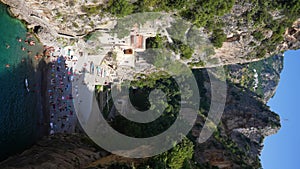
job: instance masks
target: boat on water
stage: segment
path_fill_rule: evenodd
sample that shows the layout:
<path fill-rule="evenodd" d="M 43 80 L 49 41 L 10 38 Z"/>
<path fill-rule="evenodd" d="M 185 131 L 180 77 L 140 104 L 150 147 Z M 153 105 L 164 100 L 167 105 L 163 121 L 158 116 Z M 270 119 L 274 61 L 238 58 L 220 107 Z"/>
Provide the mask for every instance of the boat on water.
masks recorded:
<path fill-rule="evenodd" d="M 28 79 L 26 77 L 25 80 L 25 86 L 28 92 L 30 92 L 28 83 Z"/>

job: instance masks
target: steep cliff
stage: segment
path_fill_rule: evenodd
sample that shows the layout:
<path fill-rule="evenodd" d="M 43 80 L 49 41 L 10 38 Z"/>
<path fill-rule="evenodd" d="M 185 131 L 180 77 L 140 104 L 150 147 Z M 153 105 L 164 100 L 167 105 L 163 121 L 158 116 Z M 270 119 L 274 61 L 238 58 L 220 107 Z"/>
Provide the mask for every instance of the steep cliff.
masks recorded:
<path fill-rule="evenodd" d="M 195 70 L 194 73 L 199 84 L 200 89 L 204 95 L 201 98 L 201 113 L 198 117 L 195 124 L 188 137 L 194 144 L 193 157 L 190 161 L 189 168 L 209 168 L 214 166 L 222 169 L 243 168 L 260 168 L 261 166 L 259 158 L 263 145 L 264 138 L 277 132 L 280 128 L 280 119 L 278 115 L 271 111 L 264 103 L 276 90 L 276 86 L 279 80 L 279 75 L 276 74 L 282 70 L 282 57 L 276 56 L 271 58 L 255 63 L 241 65 L 229 66 L 228 71 L 228 80 L 227 99 L 225 109 L 221 121 L 213 135 L 205 142 L 201 144 L 197 143 L 196 141 L 205 122 L 210 104 L 210 83 L 209 78 L 205 70 Z M 76 134 L 72 135 L 56 135 L 45 138 L 28 150 L 19 155 L 10 158 L 0 164 L 0 168 L 94 168 L 119 168 L 117 167 L 129 168 L 133 165 L 137 168 L 142 168 L 146 166 L 155 168 L 159 164 L 157 160 L 160 156 L 148 159 L 128 159 L 112 155 L 94 146 L 92 142 L 82 134 Z M 253 66 L 261 65 L 268 63 L 268 68 L 256 71 L 258 73 L 275 75 L 270 78 L 261 79 L 260 83 L 267 84 L 270 79 L 271 85 L 262 90 L 272 94 L 267 96 L 258 94 L 253 91 L 253 85 L 250 83 L 242 86 L 234 80 L 241 79 L 234 73 L 240 73 L 240 70 L 247 70 L 253 73 Z M 128 126 L 130 132 L 130 122 L 127 127 L 123 121 L 121 126 L 113 122 L 112 124 L 117 130 L 124 131 Z M 140 130 L 135 126 L 135 133 Z M 240 76 L 246 76 L 242 74 L 237 74 Z M 229 82 L 233 80 L 236 84 Z M 148 132 L 145 129 L 142 133 Z M 119 120 L 115 119 L 116 123 Z"/>
<path fill-rule="evenodd" d="M 206 162 L 213 166 L 217 166 L 220 168 L 260 168 L 261 166 L 259 158 L 263 145 L 264 138 L 277 132 L 280 128 L 280 119 L 278 115 L 271 111 L 262 101 L 256 93 L 252 92 L 248 89 L 235 86 L 230 83 L 228 90 L 227 100 L 225 110 L 222 116 L 221 122 L 218 127 L 218 129 L 208 141 L 202 144 L 197 144 L 195 150 L 195 161 L 201 164 L 206 163 Z M 204 123 L 205 118 L 199 117 L 193 131 L 193 135 L 197 136 L 199 133 L 198 129 L 201 129 Z"/>
<path fill-rule="evenodd" d="M 12 157 L 0 164 L 0 168 L 6 169 L 21 168 L 27 169 L 32 168 L 40 169 L 55 168 L 63 168 L 67 169 L 76 168 L 82 168 L 103 156 L 108 154 L 99 149 L 97 150 L 92 143 L 88 138 L 81 134 L 63 135 L 58 135 L 46 137 L 44 138 L 35 145 L 28 150 L 14 157 Z"/>
<path fill-rule="evenodd" d="M 193 158 L 186 161 L 185 165 L 190 168 L 211 168 L 216 167 L 225 169 L 238 168 L 261 168 L 259 156 L 263 146 L 264 138 L 277 132 L 280 127 L 280 118 L 266 106 L 266 103 L 275 93 L 283 66 L 283 59 L 280 53 L 288 49 L 298 49 L 300 45 L 300 20 L 294 17 L 292 22 L 281 27 L 286 14 L 283 9 L 275 9 L 260 1 L 234 1 L 225 13 L 213 15 L 204 19 L 213 19 L 214 23 L 208 22 L 204 24 L 200 18 L 191 21 L 200 26 L 201 34 L 217 44 L 209 59 L 216 60 L 215 65 L 227 65 L 226 70 L 228 84 L 226 106 L 221 121 L 213 135 L 206 143 L 198 144 L 196 140 L 204 124 L 210 104 L 210 91 L 209 78 L 204 70 L 195 70 L 195 76 L 204 95 L 201 99 L 202 106 L 196 122 L 188 137 L 193 144 Z M 17 17 L 26 21 L 30 29 L 35 32 L 43 43 L 47 45 L 60 44 L 68 44 L 72 39 L 75 44 L 88 33 L 93 31 L 115 19 L 112 13 L 107 13 L 105 1 L 50 1 L 28 0 L 0 0 L 10 6 L 11 12 Z M 148 159 L 132 160 L 114 156 L 96 147 L 82 135 L 56 135 L 47 137 L 25 152 L 0 163 L 0 168 L 114 168 L 148 168 L 156 168 L 158 164 L 163 164 L 164 168 L 171 168 L 167 160 L 162 160 L 166 156 L 161 156 Z M 155 11 L 157 4 L 150 3 L 148 11 Z M 218 44 L 216 40 L 216 36 L 221 36 L 223 41 Z M 218 29 L 214 30 L 207 25 L 219 25 Z M 128 123 L 121 123 L 119 130 L 127 130 L 123 125 Z M 185 6 L 183 9 L 195 10 L 194 8 Z M 265 60 L 260 60 L 265 57 L 271 57 Z M 100 102 L 100 107 L 106 107 Z M 118 125 L 116 119 L 113 124 Z M 191 17 L 186 20 L 195 19 Z M 144 12 L 142 9 L 137 12 Z"/>
<path fill-rule="evenodd" d="M 266 103 L 270 98 L 272 98 L 276 91 L 276 89 L 280 79 L 280 74 L 283 69 L 283 61 L 284 57 L 280 54 L 258 62 L 254 62 L 245 64 L 241 64 L 229 65 L 225 67 L 227 73 L 227 77 L 230 82 L 240 86 L 246 88 L 255 93 Z"/>
<path fill-rule="evenodd" d="M 209 0 L 203 1 L 179 2 L 167 1 L 163 3 L 156 1 L 151 3 L 146 0 L 139 0 L 134 3 L 128 3 L 123 0 L 118 4 L 116 0 L 100 1 L 60 1 L 18 0 L 0 0 L 10 6 L 10 11 L 17 17 L 27 22 L 29 28 L 36 32 L 41 41 L 46 45 L 61 44 L 75 43 L 89 33 L 100 29 L 107 28 L 112 22 L 117 20 L 117 17 L 122 17 L 130 14 L 142 12 L 164 12 L 168 11 L 181 16 L 195 25 L 200 28 L 200 34 L 210 39 L 216 45 L 213 55 L 209 56 L 209 60 L 215 60 L 214 65 L 224 65 L 256 61 L 279 53 L 289 49 L 298 49 L 300 46 L 299 40 L 300 36 L 299 1 L 288 1 L 284 2 L 278 1 L 270 2 L 262 0 L 232 0 L 227 2 L 219 1 L 214 2 Z M 203 9 L 200 12 L 197 8 Z M 123 3 L 123 6 L 117 6 Z M 208 9 L 204 10 L 203 6 Z M 118 14 L 123 11 L 122 15 Z"/>

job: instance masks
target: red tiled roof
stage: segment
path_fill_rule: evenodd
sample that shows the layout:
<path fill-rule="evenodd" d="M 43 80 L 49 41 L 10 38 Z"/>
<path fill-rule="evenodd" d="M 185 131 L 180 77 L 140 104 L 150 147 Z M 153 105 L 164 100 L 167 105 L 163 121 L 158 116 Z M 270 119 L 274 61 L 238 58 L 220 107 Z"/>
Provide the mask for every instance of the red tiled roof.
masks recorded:
<path fill-rule="evenodd" d="M 143 47 L 143 45 L 144 41 L 143 43 L 144 37 L 140 35 L 131 35 L 131 46 L 135 48 L 142 49 Z"/>

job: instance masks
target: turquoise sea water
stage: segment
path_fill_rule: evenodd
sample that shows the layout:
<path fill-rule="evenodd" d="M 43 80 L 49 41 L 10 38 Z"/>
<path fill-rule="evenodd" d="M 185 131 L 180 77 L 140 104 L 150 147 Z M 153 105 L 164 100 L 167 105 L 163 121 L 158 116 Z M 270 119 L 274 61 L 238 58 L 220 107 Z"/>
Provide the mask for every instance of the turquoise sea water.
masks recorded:
<path fill-rule="evenodd" d="M 35 71 L 32 60 L 30 55 L 34 55 L 41 50 L 41 45 L 31 46 L 24 42 L 27 32 L 25 26 L 20 21 L 9 16 L 6 6 L 0 3 L 0 161 L 10 155 L 20 152 L 30 145 L 36 140 L 37 134 L 37 106 L 38 92 L 36 90 L 38 83 L 37 78 L 37 74 Z M 30 92 L 26 91 L 24 79 L 28 77 Z M 32 51 L 32 54 L 28 54 L 28 50 Z M 27 49 L 22 50 L 22 46 Z M 22 42 L 17 41 L 21 38 Z"/>

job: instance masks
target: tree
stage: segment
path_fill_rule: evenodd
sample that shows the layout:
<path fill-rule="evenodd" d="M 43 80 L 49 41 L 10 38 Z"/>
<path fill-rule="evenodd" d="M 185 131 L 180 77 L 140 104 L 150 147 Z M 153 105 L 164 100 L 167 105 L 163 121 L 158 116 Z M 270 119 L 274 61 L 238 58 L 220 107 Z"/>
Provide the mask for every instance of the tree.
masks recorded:
<path fill-rule="evenodd" d="M 212 37 L 211 41 L 213 45 L 217 48 L 221 48 L 223 44 L 224 41 L 226 41 L 227 37 L 223 30 L 221 29 L 216 29 L 214 30 L 213 31 Z"/>
<path fill-rule="evenodd" d="M 189 5 L 192 7 L 184 9 L 181 13 L 181 16 L 189 20 L 194 23 L 197 27 L 205 27 L 209 26 L 208 23 L 210 23 L 214 22 L 215 18 L 215 17 L 224 15 L 226 13 L 230 12 L 230 10 L 233 6 L 235 1 L 233 0 L 224 1 L 222 0 L 203 0 L 199 1 L 192 1 L 193 5 Z"/>
<path fill-rule="evenodd" d="M 186 161 L 189 160 L 191 160 L 194 152 L 194 146 L 192 142 L 187 138 L 185 137 L 182 141 L 182 142 L 174 146 L 174 148 L 169 151 L 162 154 L 157 157 L 156 156 L 157 163 L 160 163 L 161 165 L 161 162 L 165 163 L 165 166 L 172 169 L 181 169 Z"/>
<path fill-rule="evenodd" d="M 108 3 L 107 7 L 107 11 L 114 15 L 118 17 L 122 17 L 132 14 L 133 12 L 134 7 L 133 4 L 129 3 L 128 0 L 109 0 Z"/>
<path fill-rule="evenodd" d="M 149 48 L 155 48 L 162 49 L 164 46 L 164 42 L 166 39 L 165 37 L 161 37 L 161 36 L 157 34 L 155 37 L 153 37 L 147 38 L 146 43 L 146 47 Z"/>
<path fill-rule="evenodd" d="M 181 44 L 179 50 L 180 48 L 181 58 L 188 59 L 190 59 L 192 56 L 194 52 L 194 51 L 189 45 L 183 44 Z"/>
<path fill-rule="evenodd" d="M 252 34 L 255 39 L 259 41 L 263 40 L 265 38 L 263 34 L 259 31 L 256 31 Z"/>

